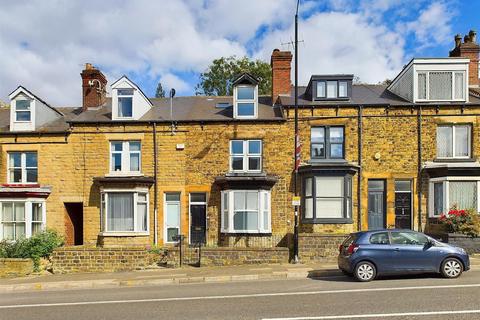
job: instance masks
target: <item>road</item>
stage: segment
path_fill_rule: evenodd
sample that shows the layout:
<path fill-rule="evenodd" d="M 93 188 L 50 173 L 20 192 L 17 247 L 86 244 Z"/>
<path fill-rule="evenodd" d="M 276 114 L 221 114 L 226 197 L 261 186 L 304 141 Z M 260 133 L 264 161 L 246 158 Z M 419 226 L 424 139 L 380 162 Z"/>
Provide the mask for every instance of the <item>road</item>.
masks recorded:
<path fill-rule="evenodd" d="M 292 319 L 419 319 L 423 320 L 464 319 L 480 319 L 480 270 L 473 270 L 454 280 L 443 279 L 437 276 L 406 277 L 381 279 L 370 283 L 358 283 L 349 278 L 342 276 L 329 277 L 320 279 L 290 280 L 189 284 L 150 287 L 54 291 L 0 294 L 0 320 L 13 319 L 58 320 L 71 319 L 149 319 Z"/>

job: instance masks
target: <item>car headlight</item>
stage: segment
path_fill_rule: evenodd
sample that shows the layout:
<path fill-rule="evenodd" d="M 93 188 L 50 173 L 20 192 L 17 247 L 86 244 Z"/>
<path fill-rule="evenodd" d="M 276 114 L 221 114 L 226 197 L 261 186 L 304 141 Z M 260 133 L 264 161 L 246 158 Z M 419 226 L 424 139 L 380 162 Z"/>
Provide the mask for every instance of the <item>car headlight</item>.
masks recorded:
<path fill-rule="evenodd" d="M 460 253 L 465 254 L 466 254 L 466 253 L 465 249 L 458 247 L 460 248 L 458 248 Z"/>

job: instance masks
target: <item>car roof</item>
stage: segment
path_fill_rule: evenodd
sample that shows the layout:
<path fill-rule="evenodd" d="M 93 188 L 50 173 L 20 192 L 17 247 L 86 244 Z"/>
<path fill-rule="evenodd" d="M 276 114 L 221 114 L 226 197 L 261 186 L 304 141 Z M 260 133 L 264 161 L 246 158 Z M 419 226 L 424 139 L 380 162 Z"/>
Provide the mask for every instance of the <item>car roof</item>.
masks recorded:
<path fill-rule="evenodd" d="M 398 232 L 412 232 L 419 233 L 419 232 L 414 230 L 408 229 L 399 229 L 393 228 L 395 229 L 382 229 L 368 230 L 351 233 L 353 235 L 357 235 L 370 234 L 380 232 L 393 232 L 391 231 Z"/>

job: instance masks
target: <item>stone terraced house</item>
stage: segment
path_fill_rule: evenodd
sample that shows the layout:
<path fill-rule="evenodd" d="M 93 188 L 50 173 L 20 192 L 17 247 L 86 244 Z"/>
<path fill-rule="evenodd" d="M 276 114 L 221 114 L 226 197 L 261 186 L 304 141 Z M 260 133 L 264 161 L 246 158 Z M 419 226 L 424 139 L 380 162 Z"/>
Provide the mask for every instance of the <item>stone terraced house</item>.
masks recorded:
<path fill-rule="evenodd" d="M 0 239 L 16 239 L 52 227 L 66 236 L 66 245 L 90 247 L 174 246 L 180 233 L 188 243 L 203 242 L 207 248 L 266 248 L 291 247 L 294 218 L 292 203 L 293 193 L 294 89 L 291 84 L 291 53 L 275 49 L 271 57 L 273 87 L 271 96 L 258 96 L 258 80 L 248 74 L 240 75 L 234 83 L 233 96 L 217 97 L 202 96 L 166 98 L 148 98 L 137 85 L 125 76 L 111 84 L 111 97 L 106 96 L 107 80 L 100 70 L 87 63 L 81 74 L 83 99 L 81 108 L 54 107 L 21 85 L 10 94 L 10 107 L 0 109 Z M 339 243 L 345 234 L 359 230 L 389 227 L 409 228 L 434 233 L 441 232 L 437 217 L 453 206 L 480 209 L 480 164 L 477 159 L 480 153 L 480 98 L 478 58 L 480 50 L 474 31 L 464 37 L 457 36 L 449 58 L 413 58 L 390 84 L 356 84 L 350 74 L 313 74 L 306 87 L 299 87 L 299 125 L 302 148 L 298 182 L 301 197 L 299 251 L 301 260 L 318 259 L 335 254 Z"/>

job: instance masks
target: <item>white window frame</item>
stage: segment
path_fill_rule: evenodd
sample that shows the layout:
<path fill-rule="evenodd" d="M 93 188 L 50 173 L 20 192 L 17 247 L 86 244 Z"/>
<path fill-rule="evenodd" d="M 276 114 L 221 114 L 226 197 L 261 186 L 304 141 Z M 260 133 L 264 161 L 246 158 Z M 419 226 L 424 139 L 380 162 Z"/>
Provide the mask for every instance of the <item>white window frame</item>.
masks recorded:
<path fill-rule="evenodd" d="M 36 151 L 8 151 L 7 154 L 7 178 L 8 184 L 37 185 L 38 183 L 38 173 L 39 175 L 38 166 L 38 152 Z M 11 181 L 11 177 L 10 172 L 16 168 L 19 168 L 17 167 L 11 167 L 10 154 L 12 154 L 13 153 L 20 153 L 21 155 L 21 178 L 21 182 L 15 182 Z M 36 153 L 37 155 L 37 166 L 35 167 L 29 167 L 27 168 L 26 163 L 26 153 Z M 27 182 L 27 169 L 37 169 L 37 181 L 33 182 Z"/>
<path fill-rule="evenodd" d="M 445 101 L 463 101 L 463 102 L 467 100 L 468 89 L 468 85 L 466 77 L 466 72 L 462 70 L 418 70 L 415 75 L 414 90 L 416 96 L 415 97 L 417 102 L 421 102 L 438 101 L 440 102 Z M 431 72 L 439 73 L 443 72 L 444 73 L 451 73 L 452 78 L 451 99 L 430 99 L 429 94 L 429 78 Z M 455 73 L 463 73 L 463 90 L 464 88 L 463 98 L 457 99 L 455 97 Z M 426 98 L 424 99 L 419 98 L 418 83 L 418 74 L 425 74 L 425 82 Z"/>
<path fill-rule="evenodd" d="M 471 145 L 472 141 L 472 125 L 468 124 L 445 124 L 439 125 L 441 124 L 437 125 L 436 137 L 437 159 L 470 159 L 472 155 Z M 438 156 L 438 128 L 440 128 L 441 127 L 451 127 L 452 129 L 452 157 L 442 157 Z M 468 127 L 468 135 L 467 139 L 468 147 L 468 156 L 456 156 L 455 154 L 456 140 L 456 128 L 458 127 Z"/>
<path fill-rule="evenodd" d="M 18 99 L 16 100 L 15 101 L 15 109 L 14 122 L 17 123 L 31 123 L 32 121 L 32 100 L 28 99 Z M 27 101 L 29 102 L 28 109 L 24 110 L 19 110 L 17 109 L 17 105 L 18 101 Z M 30 120 L 18 120 L 18 112 L 29 112 L 30 116 Z"/>
<path fill-rule="evenodd" d="M 238 139 L 230 140 L 229 152 L 230 154 L 230 160 L 229 162 L 230 172 L 255 173 L 258 173 L 262 172 L 263 162 L 263 143 L 261 139 L 250 139 L 246 140 Z M 248 161 L 250 157 L 255 158 L 260 158 L 260 166 L 258 170 L 248 170 Z M 233 154 L 233 148 L 232 146 L 234 141 L 239 141 L 243 142 L 243 155 L 237 154 Z M 253 153 L 249 153 L 248 148 L 250 142 L 260 142 L 260 154 Z M 233 170 L 233 157 L 243 157 L 243 163 L 242 170 Z"/>
<path fill-rule="evenodd" d="M 116 113 L 117 111 L 116 118 L 120 120 L 123 119 L 132 119 L 134 116 L 134 90 L 136 89 L 130 88 L 117 88 L 117 108 Z M 131 114 L 133 114 L 129 117 L 123 116 L 119 116 L 120 104 L 120 102 L 119 102 L 121 98 L 131 98 L 132 100 L 132 107 Z M 133 92 L 130 94 L 120 94 L 121 90 L 122 92 L 124 90 L 130 90 Z"/>
<path fill-rule="evenodd" d="M 116 140 L 110 140 L 109 143 L 110 146 L 109 175 L 115 176 L 122 175 L 141 175 L 142 169 L 142 142 L 139 140 L 130 140 L 126 141 Z M 139 171 L 130 171 L 130 154 L 139 154 Z M 114 163 L 113 164 L 112 158 L 113 154 L 121 154 L 121 171 L 113 171 L 113 167 Z M 130 143 L 140 143 L 140 150 L 130 151 Z M 113 143 L 122 143 L 122 151 L 113 151 Z"/>
<path fill-rule="evenodd" d="M 182 214 L 182 205 L 181 207 L 182 193 L 179 191 L 168 191 L 164 192 L 164 204 L 163 208 L 164 216 L 164 224 L 163 222 L 164 227 L 163 232 L 164 230 L 164 243 L 169 244 L 175 244 L 179 242 L 180 241 L 168 241 L 168 236 L 167 231 L 168 227 L 172 227 L 167 225 L 167 204 L 178 204 L 179 209 L 178 226 L 177 225 L 178 230 L 178 234 L 180 237 L 182 230 L 181 226 L 182 222 L 181 220 Z M 179 196 L 179 200 L 171 201 L 172 200 L 167 201 L 166 196 L 167 198 L 167 194 L 178 194 Z"/>
<path fill-rule="evenodd" d="M 258 86 L 254 85 L 239 85 L 235 86 L 233 91 L 234 109 L 234 118 L 237 119 L 256 119 L 258 116 Z M 240 103 L 253 103 L 254 105 L 254 114 L 252 115 L 239 115 L 238 112 L 238 104 Z M 254 88 L 254 95 L 253 99 L 238 99 L 237 94 L 238 88 L 243 88 L 245 87 Z"/>
<path fill-rule="evenodd" d="M 150 229 L 149 198 L 149 193 L 147 188 L 137 187 L 139 188 L 127 189 L 101 188 L 101 204 L 100 208 L 101 218 L 101 235 L 107 236 L 111 235 L 116 236 L 148 236 L 150 233 Z M 107 229 L 108 223 L 108 193 L 133 193 L 134 201 L 133 209 L 134 219 L 133 223 L 134 227 L 134 231 L 110 231 Z M 138 194 L 141 193 L 146 194 L 146 205 L 147 225 L 147 231 L 137 229 L 138 211 L 138 203 L 145 203 L 145 202 L 138 200 Z"/>
<path fill-rule="evenodd" d="M 228 233 L 232 234 L 239 233 L 258 234 L 271 233 L 272 228 L 271 217 L 271 192 L 268 190 L 242 190 L 233 189 L 229 190 L 225 190 L 221 192 L 221 233 Z M 251 192 L 253 191 L 258 192 L 258 224 L 259 228 L 255 230 L 234 230 L 234 194 L 237 192 Z M 267 228 L 264 224 L 264 216 L 266 213 L 268 216 L 268 225 Z M 227 217 L 229 227 L 225 228 L 224 221 Z M 267 202 L 267 210 L 264 209 L 265 204 L 264 200 L 266 195 Z M 224 204 L 224 197 L 227 197 L 228 204 Z M 228 214 L 228 217 L 224 216 Z"/>
<path fill-rule="evenodd" d="M 32 222 L 38 222 L 32 220 L 32 212 L 33 214 L 32 205 L 34 203 L 40 203 L 42 210 L 42 223 L 41 230 L 45 230 L 46 226 L 46 203 L 45 199 L 39 198 L 6 198 L 0 200 L 0 241 L 4 239 L 3 228 L 3 207 L 4 203 L 9 203 L 13 202 L 18 203 L 24 203 L 25 207 L 25 237 L 28 238 L 32 236 Z"/>
<path fill-rule="evenodd" d="M 436 218 L 440 217 L 440 215 L 434 215 L 434 183 L 443 183 L 443 208 L 442 212 L 446 212 L 450 209 L 449 198 L 449 181 L 467 182 L 471 182 L 473 181 L 477 183 L 477 212 L 480 212 L 480 177 L 464 176 L 446 176 L 448 177 L 431 178 L 429 181 L 429 196 L 428 200 L 429 208 L 429 216 Z"/>

